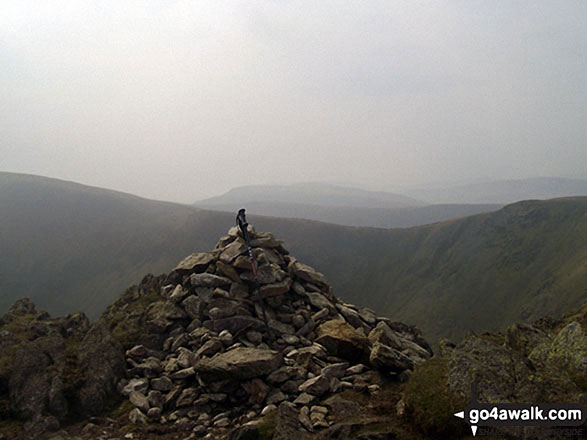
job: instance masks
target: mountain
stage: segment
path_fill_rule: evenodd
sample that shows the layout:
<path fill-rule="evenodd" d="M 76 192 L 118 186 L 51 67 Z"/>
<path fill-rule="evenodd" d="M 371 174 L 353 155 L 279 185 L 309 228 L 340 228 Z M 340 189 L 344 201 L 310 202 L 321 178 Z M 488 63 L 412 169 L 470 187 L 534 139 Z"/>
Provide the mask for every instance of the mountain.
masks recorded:
<path fill-rule="evenodd" d="M 227 207 L 231 212 L 251 203 L 265 202 L 267 203 L 312 205 L 326 207 L 338 207 L 343 206 L 369 208 L 396 208 L 421 206 L 425 204 L 408 196 L 386 192 L 366 190 L 323 183 L 300 183 L 289 185 L 254 185 L 235 188 L 220 196 L 209 198 L 195 203 L 196 206 L 214 209 L 220 206 Z"/>
<path fill-rule="evenodd" d="M 458 338 L 470 330 L 496 330 L 515 322 L 550 314 L 559 315 L 580 305 L 587 295 L 587 196 L 543 201 L 519 202 L 497 211 L 410 229 L 384 229 L 349 227 L 306 220 L 250 216 L 249 221 L 259 230 L 270 231 L 286 242 L 291 252 L 326 275 L 337 295 L 347 301 L 373 308 L 380 314 L 418 325 L 432 343 L 441 337 Z M 82 310 L 95 317 L 129 285 L 137 282 L 146 273 L 165 273 L 187 254 L 209 249 L 234 221 L 234 213 L 213 212 L 183 205 L 147 200 L 125 194 L 40 177 L 1 173 L 0 178 L 0 286 L 4 310 L 19 297 L 30 296 L 40 308 L 59 314 Z"/>
<path fill-rule="evenodd" d="M 313 220 L 348 226 L 387 228 L 404 228 L 434 223 L 455 218 L 497 210 L 503 206 L 498 204 L 444 204 L 413 207 L 393 208 L 360 207 L 348 206 L 326 206 L 296 203 L 252 201 L 242 205 L 235 203 L 218 204 L 214 206 L 215 210 L 234 212 L 241 206 L 246 206 L 249 213 L 258 215 L 288 218 L 297 218 Z"/>
<path fill-rule="evenodd" d="M 402 190 L 401 193 L 429 203 L 436 203 L 445 204 L 456 203 L 475 204 L 482 203 L 507 204 L 525 200 L 556 198 L 587 195 L 587 180 L 556 177 L 537 177 L 535 178 L 506 180 L 469 184 L 465 185 L 424 187 Z"/>

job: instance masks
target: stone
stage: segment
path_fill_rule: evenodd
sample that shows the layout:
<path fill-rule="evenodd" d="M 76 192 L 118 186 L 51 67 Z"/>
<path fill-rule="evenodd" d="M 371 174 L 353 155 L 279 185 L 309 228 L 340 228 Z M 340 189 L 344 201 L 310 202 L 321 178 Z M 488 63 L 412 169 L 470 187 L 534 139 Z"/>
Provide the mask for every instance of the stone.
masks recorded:
<path fill-rule="evenodd" d="M 219 272 L 223 274 L 234 282 L 240 284 L 241 280 L 240 276 L 236 270 L 233 266 L 222 261 L 217 261 L 216 266 Z"/>
<path fill-rule="evenodd" d="M 265 406 L 261 412 L 261 415 L 264 416 L 276 410 L 277 408 L 277 406 L 273 404 L 271 404 L 266 406 Z"/>
<path fill-rule="evenodd" d="M 142 413 L 146 413 L 149 410 L 150 406 L 147 398 L 144 394 L 137 391 L 132 391 L 129 396 L 129 399 L 132 404 L 136 407 L 141 410 Z"/>
<path fill-rule="evenodd" d="M 337 378 L 339 379 L 345 376 L 347 369 L 349 366 L 349 362 L 341 362 L 343 363 L 338 363 L 326 366 L 322 369 L 321 374 L 322 375 L 329 378 Z"/>
<path fill-rule="evenodd" d="M 146 415 L 147 415 L 148 418 L 152 420 L 158 420 L 161 416 L 162 412 L 162 408 L 160 407 L 153 407 L 148 410 Z"/>
<path fill-rule="evenodd" d="M 214 320 L 204 321 L 202 325 L 206 328 L 216 332 L 220 332 L 223 330 L 228 330 L 231 334 L 236 335 L 248 329 L 255 330 L 264 330 L 265 327 L 264 322 L 251 316 L 233 316 L 235 317 L 225 318 Z"/>
<path fill-rule="evenodd" d="M 263 298 L 268 298 L 288 293 L 291 285 L 291 279 L 288 278 L 280 282 L 270 284 L 262 285 L 260 291 Z"/>
<path fill-rule="evenodd" d="M 300 410 L 299 416 L 299 420 L 302 426 L 307 430 L 311 432 L 313 432 L 313 428 L 310 419 L 310 412 L 308 407 L 307 406 L 303 406 Z"/>
<path fill-rule="evenodd" d="M 413 370 L 414 366 L 414 362 L 407 356 L 397 350 L 378 342 L 373 345 L 369 359 L 371 364 L 376 368 L 388 371 L 399 373 L 407 369 Z"/>
<path fill-rule="evenodd" d="M 281 402 L 285 400 L 287 398 L 281 390 L 277 389 L 269 393 L 266 400 L 267 404 L 276 404 Z"/>
<path fill-rule="evenodd" d="M 190 368 L 183 369 L 175 372 L 170 375 L 171 379 L 176 380 L 186 379 L 187 378 L 192 377 L 195 375 L 195 371 L 194 367 L 188 367 Z"/>
<path fill-rule="evenodd" d="M 164 404 L 164 399 L 163 394 L 159 391 L 155 390 L 151 390 L 147 396 L 148 404 L 149 402 L 150 407 L 157 407 L 162 408 Z"/>
<path fill-rule="evenodd" d="M 196 287 L 200 287 L 213 288 L 230 285 L 232 281 L 228 278 L 208 273 L 203 273 L 199 274 L 192 274 L 190 277 L 190 282 L 192 286 Z"/>
<path fill-rule="evenodd" d="M 148 423 L 148 420 L 146 415 L 141 412 L 138 408 L 134 408 L 136 409 L 131 410 L 129 414 L 129 418 L 130 422 L 136 425 L 143 425 Z"/>
<path fill-rule="evenodd" d="M 214 260 L 214 256 L 210 253 L 193 253 L 187 257 L 182 260 L 173 270 L 179 272 L 185 272 L 204 271 L 209 264 Z"/>
<path fill-rule="evenodd" d="M 198 349 L 196 353 L 196 357 L 199 358 L 206 356 L 207 358 L 212 356 L 224 348 L 224 346 L 220 339 L 216 338 L 212 338 L 206 342 Z"/>
<path fill-rule="evenodd" d="M 167 376 L 163 376 L 159 378 L 155 378 L 151 379 L 151 387 L 153 390 L 165 392 L 169 391 L 173 389 L 173 383 Z M 143 392 L 147 392 L 147 387 L 146 387 Z"/>
<path fill-rule="evenodd" d="M 303 431 L 302 426 L 299 420 L 299 413 L 295 405 L 289 402 L 282 402 L 277 409 L 275 432 L 273 436 L 273 440 L 289 440 L 293 439 L 300 440 L 305 440 L 308 438 L 308 434 Z"/>
<path fill-rule="evenodd" d="M 209 359 L 202 359 L 196 363 L 195 370 L 203 377 L 210 379 L 214 378 L 219 379 L 223 378 L 244 380 L 265 375 L 276 369 L 281 365 L 282 359 L 281 355 L 277 351 L 242 347 L 222 353 L 219 353 Z"/>
<path fill-rule="evenodd" d="M 203 306 L 202 302 L 198 296 L 194 295 L 189 295 L 182 303 L 183 307 L 188 316 L 192 319 L 196 319 L 201 317 L 203 310 Z"/>
<path fill-rule="evenodd" d="M 248 340 L 253 343 L 256 344 L 258 344 L 262 342 L 262 340 L 263 336 L 262 333 L 255 331 L 248 331 L 246 334 Z"/>
<path fill-rule="evenodd" d="M 375 312 L 371 309 L 367 308 L 360 308 L 358 312 L 362 320 L 370 326 L 374 326 L 377 322 L 377 316 Z"/>
<path fill-rule="evenodd" d="M 305 382 L 299 386 L 299 392 L 311 394 L 319 397 L 329 391 L 330 387 L 330 382 L 328 378 L 324 376 L 320 375 L 313 378 L 309 379 Z"/>
<path fill-rule="evenodd" d="M 533 349 L 529 355 L 529 359 L 534 363 L 542 367 L 549 366 L 554 369 L 561 368 L 575 375 L 587 377 L 587 335 L 580 325 L 577 321 L 573 321 L 565 326 L 552 340 L 545 340 L 540 343 Z"/>
<path fill-rule="evenodd" d="M 134 378 L 129 381 L 127 385 L 123 388 L 122 392 L 123 396 L 128 397 L 132 391 L 138 391 L 144 394 L 147 392 L 149 385 L 149 380 L 145 378 Z"/>
<path fill-rule="evenodd" d="M 231 264 L 236 258 L 243 254 L 247 251 L 247 246 L 243 241 L 239 240 L 235 240 L 235 241 L 226 246 L 220 255 L 219 260 L 227 264 Z"/>
<path fill-rule="evenodd" d="M 227 330 L 224 330 L 220 332 L 219 337 L 220 341 L 226 346 L 228 346 L 232 344 L 234 339 L 232 334 Z"/>
<path fill-rule="evenodd" d="M 185 290 L 181 284 L 178 284 L 173 291 L 170 296 L 169 299 L 175 303 L 181 302 L 189 292 L 186 289 Z"/>
<path fill-rule="evenodd" d="M 311 267 L 297 261 L 294 261 L 289 265 L 288 270 L 297 277 L 308 282 L 321 286 L 327 287 L 328 284 L 323 274 L 316 271 Z"/>
<path fill-rule="evenodd" d="M 194 400 L 199 396 L 199 391 L 195 388 L 185 388 L 181 393 L 177 399 L 176 404 L 178 408 L 191 405 Z"/>
<path fill-rule="evenodd" d="M 369 343 L 368 339 L 360 334 L 350 325 L 343 321 L 335 320 L 330 320 L 320 325 L 317 330 L 317 337 L 316 342 L 324 346 L 329 354 L 343 358 L 352 362 L 356 362 L 369 356 Z"/>

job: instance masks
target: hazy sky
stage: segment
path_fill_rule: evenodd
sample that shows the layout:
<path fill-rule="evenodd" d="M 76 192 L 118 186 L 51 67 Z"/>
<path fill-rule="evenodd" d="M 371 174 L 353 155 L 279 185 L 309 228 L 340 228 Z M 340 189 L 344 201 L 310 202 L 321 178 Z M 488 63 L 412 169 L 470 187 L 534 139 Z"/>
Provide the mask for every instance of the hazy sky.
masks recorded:
<path fill-rule="evenodd" d="M 309 1 L 209 1 L 7 0 L 0 2 L 0 170 L 39 174 L 125 191 L 154 198 L 188 202 L 246 184 L 315 181 L 351 182 L 379 188 L 433 181 L 542 176 L 587 177 L 587 0 L 563 0 Z"/>

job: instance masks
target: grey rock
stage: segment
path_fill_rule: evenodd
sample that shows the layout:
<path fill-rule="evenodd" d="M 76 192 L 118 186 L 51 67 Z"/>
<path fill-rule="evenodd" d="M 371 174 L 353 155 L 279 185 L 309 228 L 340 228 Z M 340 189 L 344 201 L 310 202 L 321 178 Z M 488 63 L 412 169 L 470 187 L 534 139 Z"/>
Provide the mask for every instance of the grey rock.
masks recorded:
<path fill-rule="evenodd" d="M 209 253 L 195 253 L 190 255 L 181 261 L 174 269 L 174 271 L 183 272 L 188 272 L 201 271 L 205 270 L 208 265 L 214 260 L 213 254 Z"/>
<path fill-rule="evenodd" d="M 145 413 L 149 410 L 150 406 L 147 397 L 143 394 L 137 391 L 132 391 L 129 396 L 129 399 L 132 404 L 137 408 L 141 410 L 141 412 Z"/>
<path fill-rule="evenodd" d="M 173 383 L 167 376 L 163 376 L 159 378 L 153 378 L 151 381 L 151 387 L 153 390 L 165 392 L 169 391 L 173 389 Z M 143 392 L 143 393 L 147 391 L 146 387 Z"/>
<path fill-rule="evenodd" d="M 388 371 L 399 373 L 407 369 L 414 369 L 414 362 L 407 356 L 397 350 L 378 342 L 373 345 L 369 359 L 371 364 L 376 368 Z"/>
<path fill-rule="evenodd" d="M 282 361 L 281 355 L 277 351 L 241 347 L 234 349 L 224 353 L 220 353 L 209 359 L 203 359 L 197 362 L 194 369 L 204 378 L 213 379 L 219 379 L 223 378 L 244 380 L 268 374 L 279 367 Z"/>
<path fill-rule="evenodd" d="M 143 425 L 148 423 L 148 420 L 146 415 L 141 412 L 138 408 L 136 408 L 129 412 L 129 418 L 130 422 L 136 425 Z"/>
<path fill-rule="evenodd" d="M 190 277 L 190 282 L 192 286 L 197 287 L 202 287 L 213 288 L 230 285 L 232 281 L 228 278 L 208 273 L 203 273 L 199 274 L 192 274 Z"/>
<path fill-rule="evenodd" d="M 314 395 L 319 397 L 329 391 L 330 387 L 330 382 L 328 378 L 324 376 L 320 375 L 313 378 L 309 379 L 301 385 L 299 387 L 299 391 Z"/>

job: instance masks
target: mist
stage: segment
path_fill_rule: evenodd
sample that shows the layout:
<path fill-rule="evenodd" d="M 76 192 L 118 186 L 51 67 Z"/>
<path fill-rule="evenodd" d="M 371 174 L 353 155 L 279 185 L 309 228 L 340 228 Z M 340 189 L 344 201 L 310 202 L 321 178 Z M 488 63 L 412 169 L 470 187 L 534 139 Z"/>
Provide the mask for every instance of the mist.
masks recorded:
<path fill-rule="evenodd" d="M 146 197 L 190 203 L 240 185 L 309 181 L 344 182 L 378 190 L 436 181 L 468 181 L 539 176 L 587 177 L 587 89 L 585 85 L 587 35 L 584 30 L 587 4 L 581 1 L 423 1 L 312 2 L 240 1 L 49 1 L 2 2 L 0 13 L 0 170 L 44 175 L 129 192 Z"/>

